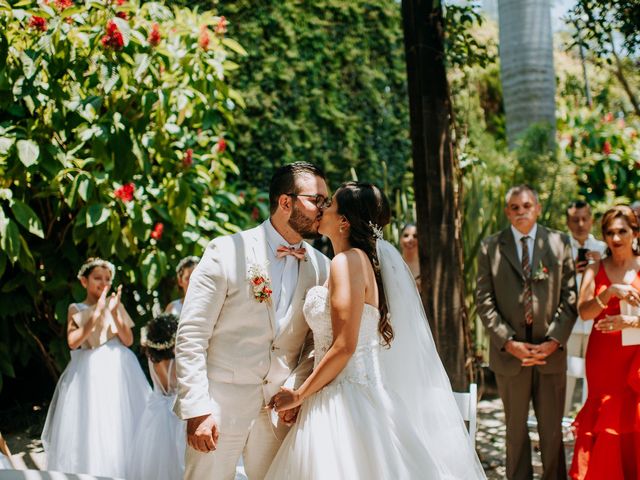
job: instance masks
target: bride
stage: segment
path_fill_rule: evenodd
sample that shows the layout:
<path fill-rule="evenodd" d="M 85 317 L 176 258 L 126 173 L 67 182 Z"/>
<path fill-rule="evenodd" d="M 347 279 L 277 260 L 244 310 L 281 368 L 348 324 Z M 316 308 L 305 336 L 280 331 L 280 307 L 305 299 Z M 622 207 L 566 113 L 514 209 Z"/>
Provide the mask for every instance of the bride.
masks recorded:
<path fill-rule="evenodd" d="M 303 313 L 313 332 L 315 347 L 314 371 L 298 390 L 282 388 L 269 404 L 280 413 L 301 406 L 297 421 L 287 436 L 265 478 L 274 480 L 299 479 L 485 479 L 477 454 L 472 448 L 462 419 L 457 409 L 450 384 L 437 353 L 411 273 L 395 248 L 381 238 L 380 228 L 389 222 L 390 212 L 387 200 L 377 187 L 368 183 L 349 182 L 342 185 L 333 196 L 332 203 L 323 213 L 319 231 L 331 240 L 336 255 L 332 261 L 328 286 L 318 286 L 308 290 Z"/>

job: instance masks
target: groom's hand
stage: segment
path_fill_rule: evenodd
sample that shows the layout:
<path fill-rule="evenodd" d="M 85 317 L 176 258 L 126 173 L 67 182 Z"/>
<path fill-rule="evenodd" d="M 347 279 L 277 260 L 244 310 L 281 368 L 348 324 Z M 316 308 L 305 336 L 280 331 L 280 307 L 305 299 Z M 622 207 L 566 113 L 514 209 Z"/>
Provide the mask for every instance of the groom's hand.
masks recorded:
<path fill-rule="evenodd" d="M 290 427 L 296 421 L 300 408 L 299 406 L 288 410 L 278 412 L 278 416 L 281 422 Z"/>
<path fill-rule="evenodd" d="M 191 418 L 187 420 L 187 441 L 189 445 L 196 450 L 205 453 L 215 450 L 217 443 L 219 434 L 217 425 L 212 414 L 208 414 L 197 417 Z"/>

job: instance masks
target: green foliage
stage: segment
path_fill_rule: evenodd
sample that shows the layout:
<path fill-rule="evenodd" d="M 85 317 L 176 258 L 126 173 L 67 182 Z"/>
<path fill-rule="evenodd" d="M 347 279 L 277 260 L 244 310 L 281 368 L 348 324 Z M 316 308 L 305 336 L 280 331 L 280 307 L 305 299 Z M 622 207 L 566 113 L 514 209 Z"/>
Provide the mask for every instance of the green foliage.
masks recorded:
<path fill-rule="evenodd" d="M 244 52 L 237 42 L 225 36 L 220 18 L 209 12 L 197 12 L 184 8 L 169 9 L 161 3 L 111 2 L 88 1 L 64 9 L 64 1 L 41 3 L 24 0 L 11 6 L 6 0 L 0 2 L 0 239 L 0 375 L 13 375 L 13 361 L 23 365 L 39 350 L 53 371 L 63 366 L 68 353 L 64 336 L 67 306 L 85 297 L 74 276 L 85 257 L 97 255 L 112 260 L 118 267 L 115 283 L 125 285 L 124 303 L 135 318 L 148 316 L 154 304 L 167 301 L 172 288 L 173 268 L 182 256 L 200 252 L 211 237 L 237 230 L 253 220 L 244 212 L 245 199 L 231 192 L 226 177 L 239 172 L 229 153 L 235 149 L 230 126 L 241 98 L 225 79 L 225 72 L 237 66 L 230 58 Z"/>
<path fill-rule="evenodd" d="M 321 0 L 316 2 L 248 1 L 220 1 L 220 10 L 231 20 L 230 31 L 250 52 L 242 61 L 235 78 L 246 100 L 246 107 L 238 118 L 236 159 L 245 182 L 265 190 L 274 167 L 297 160 L 306 160 L 325 167 L 333 187 L 352 176 L 352 168 L 360 179 L 380 182 L 385 163 L 389 185 L 398 185 L 410 164 L 410 143 L 408 133 L 408 105 L 406 89 L 406 73 L 400 7 L 397 3 L 383 0 Z"/>
<path fill-rule="evenodd" d="M 577 179 L 580 195 L 592 204 L 596 206 L 596 210 L 603 210 L 616 203 L 628 203 L 640 199 L 640 139 L 638 133 L 640 129 L 640 122 L 633 117 L 625 122 L 624 117 L 617 118 L 610 112 L 605 113 L 602 109 L 589 110 L 584 108 L 577 111 L 573 110 L 564 111 L 561 120 L 562 131 L 561 144 L 567 156 L 577 169 Z"/>
<path fill-rule="evenodd" d="M 611 51 L 611 34 L 621 35 L 625 47 L 629 53 L 637 52 L 640 45 L 640 3 L 636 0 L 578 0 L 570 13 L 568 20 L 580 27 L 580 35 L 575 37 L 577 41 L 591 41 L 598 46 L 599 55 L 606 55 Z"/>

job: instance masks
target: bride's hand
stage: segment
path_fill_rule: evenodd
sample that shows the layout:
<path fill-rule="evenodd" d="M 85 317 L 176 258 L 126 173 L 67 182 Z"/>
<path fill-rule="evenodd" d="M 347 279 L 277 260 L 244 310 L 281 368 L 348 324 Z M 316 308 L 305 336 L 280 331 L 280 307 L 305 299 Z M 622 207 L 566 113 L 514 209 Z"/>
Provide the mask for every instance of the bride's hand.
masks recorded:
<path fill-rule="evenodd" d="M 292 409 L 302 404 L 302 400 L 298 392 L 294 390 L 285 387 L 281 387 L 280 392 L 273 396 L 268 406 L 275 409 L 278 413 L 279 412 Z"/>

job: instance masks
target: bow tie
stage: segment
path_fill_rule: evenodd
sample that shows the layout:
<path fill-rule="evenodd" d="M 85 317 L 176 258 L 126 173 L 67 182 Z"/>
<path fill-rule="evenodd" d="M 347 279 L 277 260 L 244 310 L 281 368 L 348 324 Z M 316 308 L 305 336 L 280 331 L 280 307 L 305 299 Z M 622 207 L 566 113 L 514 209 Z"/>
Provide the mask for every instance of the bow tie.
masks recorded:
<path fill-rule="evenodd" d="M 280 259 L 288 255 L 292 255 L 299 260 L 303 260 L 306 254 L 306 250 L 304 247 L 298 248 L 282 245 L 277 248 L 276 253 L 276 257 Z"/>

